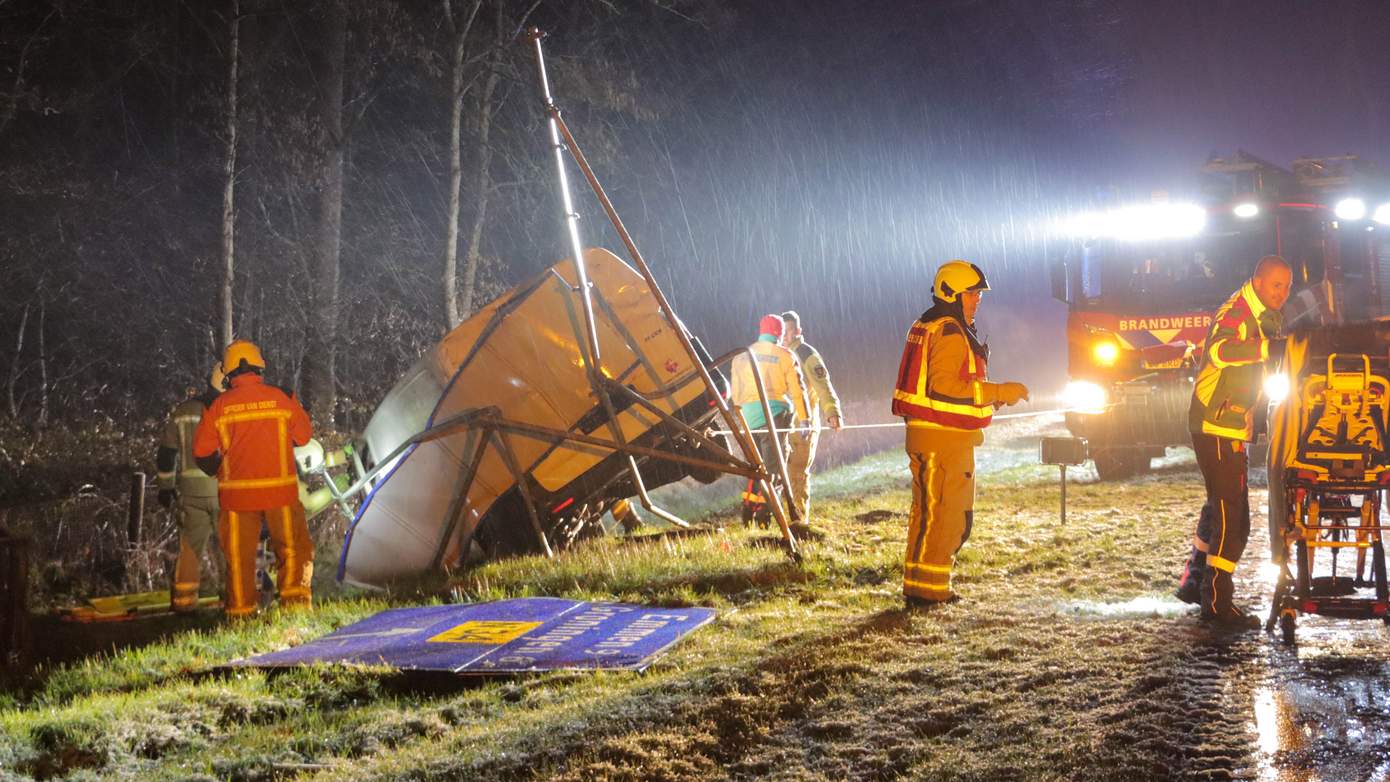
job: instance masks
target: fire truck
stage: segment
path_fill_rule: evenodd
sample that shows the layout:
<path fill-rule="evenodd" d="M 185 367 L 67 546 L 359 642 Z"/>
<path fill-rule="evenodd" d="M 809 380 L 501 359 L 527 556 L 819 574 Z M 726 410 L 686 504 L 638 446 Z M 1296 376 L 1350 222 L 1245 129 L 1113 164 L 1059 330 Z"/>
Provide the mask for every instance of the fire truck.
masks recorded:
<path fill-rule="evenodd" d="M 1294 292 L 1284 310 L 1286 330 L 1366 321 L 1390 313 L 1390 187 L 1355 156 L 1296 159 L 1287 169 L 1241 151 L 1229 159 L 1213 158 L 1202 167 L 1198 200 L 1182 203 L 1164 200 L 1077 215 L 1063 223 L 1067 248 L 1050 268 L 1052 295 L 1068 305 L 1066 336 L 1068 349 L 1067 426 L 1075 436 L 1086 438 L 1101 480 L 1120 479 L 1143 471 L 1170 446 L 1189 445 L 1188 410 L 1197 361 L 1215 310 L 1249 277 L 1258 258 L 1268 254 L 1282 255 L 1294 269 Z"/>

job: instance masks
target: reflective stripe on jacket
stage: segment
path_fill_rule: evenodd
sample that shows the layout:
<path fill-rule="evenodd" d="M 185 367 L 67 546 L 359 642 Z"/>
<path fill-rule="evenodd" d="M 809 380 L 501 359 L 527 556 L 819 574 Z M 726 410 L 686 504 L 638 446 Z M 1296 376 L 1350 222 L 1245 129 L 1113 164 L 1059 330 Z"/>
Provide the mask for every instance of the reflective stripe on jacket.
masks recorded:
<path fill-rule="evenodd" d="M 288 505 L 297 500 L 298 490 L 293 448 L 307 443 L 312 433 L 309 419 L 301 404 L 278 388 L 266 384 L 253 372 L 232 378 L 230 389 L 219 396 L 208 409 L 198 427 L 194 443 L 194 457 L 207 457 L 220 452 L 219 501 L 223 509 L 234 511 L 266 510 Z"/>
<path fill-rule="evenodd" d="M 909 330 L 899 369 L 892 405 L 893 414 L 907 419 L 908 426 L 964 431 L 984 429 L 991 421 L 999 385 L 986 382 L 986 360 L 972 350 L 964 333 L 954 318 L 942 317 L 929 322 L 916 321 Z"/>
<path fill-rule="evenodd" d="M 774 341 L 765 341 L 761 339 L 750 346 L 769 401 L 775 405 L 779 400 L 802 421 L 810 420 L 805 388 L 798 362 L 792 353 Z M 760 411 L 760 401 L 752 369 L 746 355 L 740 354 L 733 359 L 731 366 L 731 401 L 739 406 L 756 404 Z M 765 424 L 745 416 L 750 426 L 757 428 Z"/>
<path fill-rule="evenodd" d="M 1254 408 L 1261 392 L 1269 338 L 1277 333 L 1282 324 L 1281 313 L 1267 309 L 1255 293 L 1252 282 L 1248 281 L 1217 310 L 1203 348 L 1201 365 L 1195 382 L 1189 414 L 1190 431 L 1229 439 L 1250 440 L 1253 436 Z"/>

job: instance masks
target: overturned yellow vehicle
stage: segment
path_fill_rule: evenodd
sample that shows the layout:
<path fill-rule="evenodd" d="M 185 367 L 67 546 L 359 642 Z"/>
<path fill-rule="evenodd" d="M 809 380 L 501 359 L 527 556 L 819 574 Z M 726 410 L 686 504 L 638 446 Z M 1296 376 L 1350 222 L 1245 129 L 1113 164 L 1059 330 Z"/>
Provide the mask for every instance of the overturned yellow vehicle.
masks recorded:
<path fill-rule="evenodd" d="M 642 275 L 605 249 L 584 251 L 601 357 L 597 374 L 585 367 L 587 330 L 574 262 L 565 259 L 507 292 L 453 330 L 415 364 L 382 401 L 358 442 L 359 470 L 370 479 L 368 493 L 356 511 L 343 546 L 338 575 L 346 583 L 376 586 L 418 581 L 485 557 L 556 549 L 600 529 L 599 518 L 618 501 L 690 475 L 707 483 L 719 477 L 717 449 L 705 435 L 719 409 L 676 334 L 684 325 L 662 309 Z M 728 389 L 701 345 L 691 339 L 722 395 Z M 607 403 L 593 387 L 600 377 Z M 615 441 L 625 444 L 621 452 L 606 445 Z"/>

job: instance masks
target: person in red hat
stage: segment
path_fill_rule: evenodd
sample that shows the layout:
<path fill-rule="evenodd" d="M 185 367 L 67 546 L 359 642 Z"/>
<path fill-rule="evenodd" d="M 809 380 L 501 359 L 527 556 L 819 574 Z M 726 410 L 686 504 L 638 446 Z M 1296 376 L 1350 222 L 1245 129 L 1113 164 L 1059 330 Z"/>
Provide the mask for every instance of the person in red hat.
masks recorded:
<path fill-rule="evenodd" d="M 785 323 L 780 315 L 769 314 L 760 318 L 758 339 L 749 347 L 756 361 L 756 371 L 763 384 L 773 416 L 772 424 L 777 431 L 792 429 L 793 417 L 800 422 L 808 422 L 810 418 L 805 385 L 798 360 L 791 351 L 779 344 Z M 731 401 L 737 405 L 751 430 L 767 429 L 768 425 L 754 376 L 755 369 L 744 353 L 736 357 L 731 364 Z M 786 454 L 786 434 L 776 435 L 769 431 L 754 436 L 763 462 L 774 476 L 778 493 L 784 497 L 784 507 L 790 507 L 785 501 L 785 488 L 780 486 L 777 449 Z M 762 496 L 758 487 L 751 479 L 742 495 L 744 522 L 755 520 L 763 524 L 769 523 L 770 519 L 766 498 Z"/>

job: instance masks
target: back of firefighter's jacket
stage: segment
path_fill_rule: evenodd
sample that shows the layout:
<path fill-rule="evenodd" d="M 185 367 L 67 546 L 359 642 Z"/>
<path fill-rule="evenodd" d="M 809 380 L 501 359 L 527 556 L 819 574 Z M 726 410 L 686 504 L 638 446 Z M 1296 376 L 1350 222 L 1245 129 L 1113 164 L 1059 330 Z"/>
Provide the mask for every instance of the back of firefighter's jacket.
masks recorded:
<path fill-rule="evenodd" d="M 769 401 L 786 403 L 799 420 L 806 421 L 810 418 L 804 383 L 798 361 L 790 351 L 774 342 L 758 341 L 750 346 Z M 752 368 L 745 354 L 736 356 L 731 365 L 731 398 L 735 406 L 760 402 Z"/>
<path fill-rule="evenodd" d="M 220 505 L 225 509 L 235 511 L 266 510 L 290 505 L 298 499 L 298 481 L 292 448 L 308 443 L 312 433 L 309 419 L 301 404 L 280 389 L 264 383 L 258 375 L 248 373 L 232 378 L 231 388 L 216 399 L 205 414 L 195 436 L 194 451 L 195 457 L 207 457 L 220 452 L 222 461 L 218 472 Z"/>
<path fill-rule="evenodd" d="M 218 493 L 217 481 L 197 466 L 193 451 L 194 436 L 205 410 L 205 400 L 198 398 L 192 398 L 179 403 L 171 413 L 162 431 L 160 442 L 161 462 L 166 458 L 162 454 L 172 454 L 173 464 L 160 464 L 158 483 L 161 489 L 177 488 L 182 496 L 213 497 Z"/>

